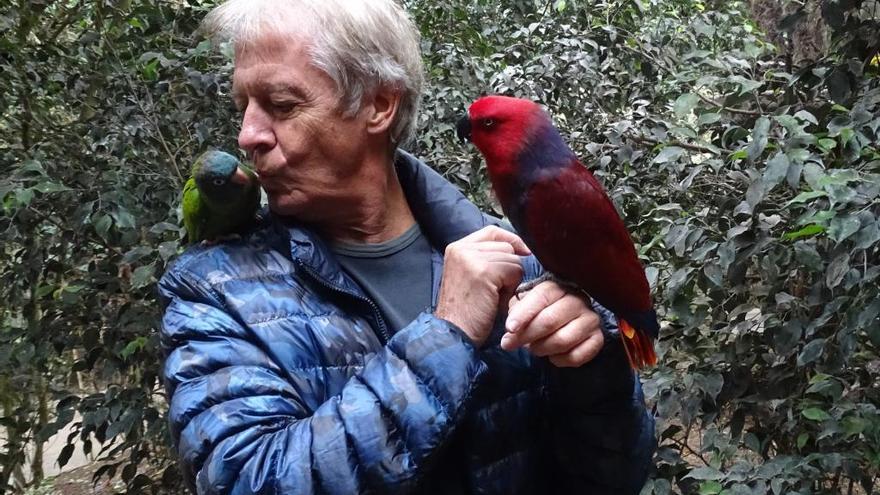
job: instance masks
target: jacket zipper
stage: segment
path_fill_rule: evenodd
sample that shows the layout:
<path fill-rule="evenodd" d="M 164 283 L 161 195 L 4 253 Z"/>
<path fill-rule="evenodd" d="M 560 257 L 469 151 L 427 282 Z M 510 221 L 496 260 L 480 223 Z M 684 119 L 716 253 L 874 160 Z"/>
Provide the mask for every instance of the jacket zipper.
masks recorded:
<path fill-rule="evenodd" d="M 375 318 L 379 326 L 378 336 L 382 342 L 383 345 L 387 344 L 390 338 L 386 325 L 378 307 L 371 299 L 364 297 L 328 282 L 316 271 L 299 259 L 296 262 L 298 266 L 308 273 L 316 282 L 328 289 L 351 297 L 368 304 L 372 310 Z"/>

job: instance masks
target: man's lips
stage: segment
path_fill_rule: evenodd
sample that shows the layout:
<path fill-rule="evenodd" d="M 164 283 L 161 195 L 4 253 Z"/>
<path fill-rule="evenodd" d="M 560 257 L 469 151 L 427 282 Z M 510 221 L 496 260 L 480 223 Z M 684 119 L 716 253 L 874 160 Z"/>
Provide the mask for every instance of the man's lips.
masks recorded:
<path fill-rule="evenodd" d="M 250 182 L 250 178 L 239 166 L 231 178 L 231 181 L 236 184 L 242 185 L 246 185 Z"/>

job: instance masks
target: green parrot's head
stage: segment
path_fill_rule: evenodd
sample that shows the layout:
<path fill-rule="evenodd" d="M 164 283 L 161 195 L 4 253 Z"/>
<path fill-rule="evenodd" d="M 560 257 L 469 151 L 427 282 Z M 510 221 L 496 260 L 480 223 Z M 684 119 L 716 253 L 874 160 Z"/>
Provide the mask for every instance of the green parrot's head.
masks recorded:
<path fill-rule="evenodd" d="M 243 193 L 253 186 L 253 177 L 242 168 L 238 159 L 229 153 L 216 150 L 209 150 L 201 155 L 195 162 L 192 173 L 199 191 L 209 198 L 216 200 L 229 200 Z"/>

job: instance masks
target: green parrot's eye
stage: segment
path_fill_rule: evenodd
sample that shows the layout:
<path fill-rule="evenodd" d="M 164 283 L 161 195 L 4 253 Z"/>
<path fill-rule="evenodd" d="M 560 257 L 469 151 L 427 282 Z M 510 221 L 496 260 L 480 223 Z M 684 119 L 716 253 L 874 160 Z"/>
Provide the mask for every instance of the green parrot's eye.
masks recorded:
<path fill-rule="evenodd" d="M 213 180 L 213 184 L 216 186 L 220 186 L 224 185 L 226 181 L 223 179 L 218 178 Z"/>
<path fill-rule="evenodd" d="M 493 128 L 495 126 L 496 122 L 495 120 L 490 118 L 485 118 L 487 119 L 483 119 L 481 123 L 484 128 L 489 129 Z"/>

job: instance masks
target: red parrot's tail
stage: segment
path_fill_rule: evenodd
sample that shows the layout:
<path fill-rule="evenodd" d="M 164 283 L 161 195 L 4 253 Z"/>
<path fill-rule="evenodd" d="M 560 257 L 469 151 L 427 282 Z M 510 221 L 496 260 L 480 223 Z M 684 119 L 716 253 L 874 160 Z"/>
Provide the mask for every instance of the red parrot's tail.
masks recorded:
<path fill-rule="evenodd" d="M 625 320 L 619 319 L 620 332 L 628 360 L 632 368 L 636 370 L 656 365 L 657 359 L 652 340 L 648 335 L 632 326 Z"/>

